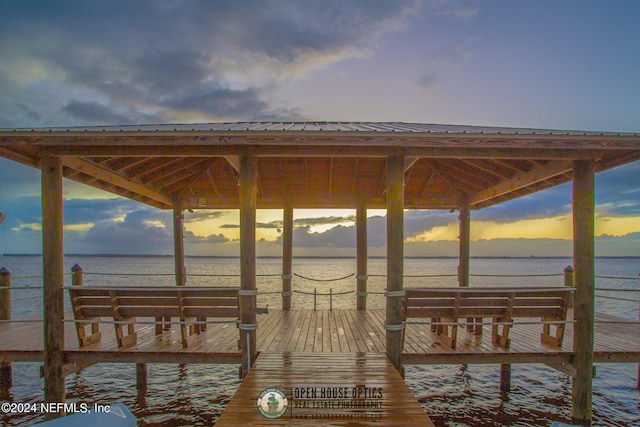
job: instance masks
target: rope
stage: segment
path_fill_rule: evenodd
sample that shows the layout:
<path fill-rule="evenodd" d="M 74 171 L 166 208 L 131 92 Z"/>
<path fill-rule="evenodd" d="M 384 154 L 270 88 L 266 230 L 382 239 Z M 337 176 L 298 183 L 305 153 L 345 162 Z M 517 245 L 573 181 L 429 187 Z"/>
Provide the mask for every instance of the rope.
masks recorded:
<path fill-rule="evenodd" d="M 638 280 L 640 279 L 639 277 L 617 276 L 600 276 L 596 275 L 595 278 L 613 279 L 624 280 Z"/>
<path fill-rule="evenodd" d="M 42 286 L 25 286 L 21 287 L 9 286 L 0 286 L 0 289 L 22 290 L 26 290 L 33 289 L 41 290 L 42 288 Z"/>
<path fill-rule="evenodd" d="M 564 274 L 470 274 L 471 277 L 553 277 L 564 276 Z"/>
<path fill-rule="evenodd" d="M 19 319 L 15 320 L 9 319 L 11 320 L 0 320 L 0 323 L 13 323 L 11 322 L 20 323 L 30 323 L 43 322 L 43 320 L 41 319 Z"/>
<path fill-rule="evenodd" d="M 575 320 L 567 320 L 563 321 L 547 321 L 509 322 L 475 322 L 470 325 L 476 326 L 481 325 L 483 326 L 488 325 L 507 325 L 511 326 L 516 325 L 525 325 L 548 324 L 552 325 L 557 324 L 570 324 L 575 323 Z M 406 324 L 427 325 L 435 325 L 458 326 L 465 326 L 468 324 L 465 322 L 450 322 L 428 321 L 407 321 Z"/>
<path fill-rule="evenodd" d="M 457 274 L 430 274 L 428 275 L 405 275 L 402 277 L 408 278 L 435 277 L 457 277 Z"/>
<path fill-rule="evenodd" d="M 43 297 L 40 295 L 36 295 L 34 296 L 26 297 L 16 298 L 12 298 L 12 302 L 28 300 L 32 299 L 41 298 Z"/>
<path fill-rule="evenodd" d="M 113 276 L 174 276 L 174 273 L 111 273 L 89 272 L 84 272 L 85 275 L 90 275 Z"/>
<path fill-rule="evenodd" d="M 85 323 L 87 324 L 92 323 L 115 324 L 131 324 L 154 325 L 196 325 L 211 324 L 234 323 L 238 323 L 237 319 L 233 320 L 205 321 L 127 321 L 105 320 L 101 319 L 97 320 L 90 319 L 86 320 L 62 319 L 63 322 L 72 323 Z"/>
<path fill-rule="evenodd" d="M 640 321 L 613 321 L 601 320 L 596 320 L 594 323 L 616 324 L 633 324 L 637 325 L 640 324 Z"/>
<path fill-rule="evenodd" d="M 595 296 L 598 297 L 605 299 L 607 299 L 623 301 L 638 303 L 640 304 L 640 300 L 629 299 L 625 298 L 612 297 L 601 295 L 596 294 Z"/>
<path fill-rule="evenodd" d="M 291 292 L 307 295 L 327 296 L 334 295 L 332 296 L 351 294 L 355 292 L 356 291 L 350 291 L 335 293 L 314 293 L 295 290 Z"/>
<path fill-rule="evenodd" d="M 597 288 L 596 286 L 595 290 L 602 291 L 606 291 L 625 292 L 640 292 L 640 290 L 638 289 L 633 289 L 613 288 Z"/>
<path fill-rule="evenodd" d="M 240 275 L 238 274 L 190 274 L 189 272 L 188 276 L 191 277 L 240 277 Z"/>
<path fill-rule="evenodd" d="M 312 281 L 323 282 L 339 281 L 340 280 L 346 279 L 355 275 L 355 273 L 352 273 L 343 277 L 336 278 L 332 279 L 320 279 L 312 278 L 300 275 L 296 273 L 292 273 L 296 276 L 300 278 Z"/>

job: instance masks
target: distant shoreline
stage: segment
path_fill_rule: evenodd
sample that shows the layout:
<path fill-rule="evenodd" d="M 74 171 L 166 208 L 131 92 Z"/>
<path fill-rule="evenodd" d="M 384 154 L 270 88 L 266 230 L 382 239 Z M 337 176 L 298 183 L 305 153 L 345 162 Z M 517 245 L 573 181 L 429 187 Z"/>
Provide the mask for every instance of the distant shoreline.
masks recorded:
<path fill-rule="evenodd" d="M 117 258 L 173 258 L 175 255 L 141 254 L 65 254 L 65 257 L 94 257 Z M 471 259 L 571 259 L 573 256 L 472 256 Z M 294 256 L 293 259 L 357 259 L 357 256 Z M 190 255 L 186 255 L 185 258 L 201 258 L 224 259 L 239 259 L 239 256 Z M 458 259 L 458 256 L 405 256 L 404 259 Z M 42 254 L 19 254 L 8 253 L 4 254 L 0 254 L 0 257 L 42 257 Z M 640 256 L 596 256 L 596 258 L 603 259 L 640 259 Z M 282 259 L 282 256 L 257 256 L 258 259 Z M 383 256 L 369 256 L 368 259 L 387 259 Z"/>

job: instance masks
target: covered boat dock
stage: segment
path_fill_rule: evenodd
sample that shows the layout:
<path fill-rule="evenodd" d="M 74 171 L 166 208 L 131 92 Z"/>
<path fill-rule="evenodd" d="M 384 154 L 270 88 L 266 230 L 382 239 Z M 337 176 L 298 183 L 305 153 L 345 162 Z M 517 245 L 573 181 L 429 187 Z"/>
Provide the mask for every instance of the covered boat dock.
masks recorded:
<path fill-rule="evenodd" d="M 242 346 L 242 372 L 245 376 L 258 355 L 256 304 L 256 209 L 283 209 L 282 309 L 290 311 L 293 208 L 356 208 L 358 270 L 357 275 L 357 310 L 367 310 L 367 260 L 366 209 L 380 208 L 387 209 L 387 287 L 384 317 L 384 352 L 398 372 L 403 372 L 403 242 L 405 209 L 458 209 L 460 216 L 459 286 L 469 286 L 470 211 L 520 197 L 572 180 L 573 184 L 575 319 L 569 363 L 572 373 L 572 420 L 583 425 L 590 425 L 594 344 L 594 173 L 640 159 L 640 136 L 635 134 L 403 123 L 273 122 L 122 126 L 0 130 L 0 156 L 41 169 L 42 173 L 44 292 L 43 347 L 46 402 L 62 402 L 65 398 L 63 369 L 69 355 L 65 349 L 64 316 L 63 225 L 62 177 L 67 178 L 160 208 L 174 210 L 176 285 L 185 285 L 183 230 L 184 209 L 240 209 L 241 274 L 240 285 L 240 328 L 248 339 Z"/>

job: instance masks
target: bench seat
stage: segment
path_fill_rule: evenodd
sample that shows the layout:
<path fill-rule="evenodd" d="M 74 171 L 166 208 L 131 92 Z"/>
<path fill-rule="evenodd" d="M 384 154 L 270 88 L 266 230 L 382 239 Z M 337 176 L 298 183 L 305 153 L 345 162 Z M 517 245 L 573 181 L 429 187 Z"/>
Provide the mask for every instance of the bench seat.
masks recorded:
<path fill-rule="evenodd" d="M 76 323 L 76 328 L 80 347 L 85 347 L 100 340 L 99 322 L 101 318 L 112 318 L 114 322 L 118 348 L 126 348 L 136 343 L 135 321 L 136 317 L 150 317 L 156 319 L 156 336 L 171 328 L 167 323 L 172 317 L 180 320 L 181 335 L 183 348 L 187 348 L 189 335 L 197 334 L 206 328 L 206 318 L 224 318 L 237 323 L 240 317 L 239 289 L 228 287 L 129 287 L 125 288 L 88 286 L 72 286 L 68 288 Z M 266 312 L 266 309 L 257 309 L 256 313 Z"/>
<path fill-rule="evenodd" d="M 432 329 L 441 341 L 452 348 L 456 347 L 458 322 L 462 319 L 469 319 L 471 328 L 475 325 L 475 333 L 481 336 L 483 318 L 492 318 L 492 342 L 507 349 L 510 345 L 509 332 L 515 318 L 540 318 L 542 322 L 559 322 L 557 323 L 542 323 L 541 342 L 555 346 L 562 347 L 569 298 L 573 289 L 565 287 L 556 288 L 405 288 L 403 311 L 404 320 L 412 318 L 431 319 Z"/>

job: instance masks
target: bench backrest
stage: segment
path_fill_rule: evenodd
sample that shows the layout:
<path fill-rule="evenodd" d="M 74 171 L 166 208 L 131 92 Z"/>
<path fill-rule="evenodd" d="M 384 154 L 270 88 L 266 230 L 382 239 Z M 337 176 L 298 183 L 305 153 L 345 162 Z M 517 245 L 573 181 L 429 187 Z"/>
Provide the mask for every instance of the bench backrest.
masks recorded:
<path fill-rule="evenodd" d="M 69 288 L 74 314 L 77 319 L 96 317 L 112 317 L 116 320 L 129 317 L 160 317 L 160 316 L 185 318 L 190 317 L 218 317 L 239 318 L 239 305 L 238 288 L 206 287 L 136 287 L 122 288 L 79 286 Z"/>
<path fill-rule="evenodd" d="M 406 318 L 428 318 L 445 317 L 450 318 L 471 317 L 491 317 L 495 316 L 511 318 L 518 317 L 553 317 L 564 320 L 566 316 L 569 295 L 573 288 L 556 288 L 517 289 L 495 288 L 405 288 L 404 309 Z"/>

